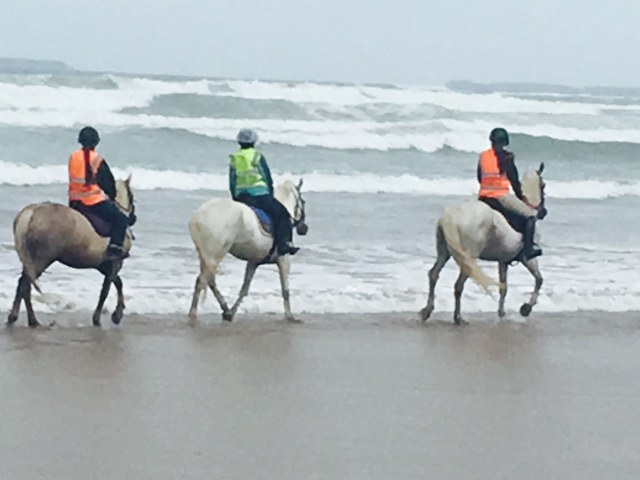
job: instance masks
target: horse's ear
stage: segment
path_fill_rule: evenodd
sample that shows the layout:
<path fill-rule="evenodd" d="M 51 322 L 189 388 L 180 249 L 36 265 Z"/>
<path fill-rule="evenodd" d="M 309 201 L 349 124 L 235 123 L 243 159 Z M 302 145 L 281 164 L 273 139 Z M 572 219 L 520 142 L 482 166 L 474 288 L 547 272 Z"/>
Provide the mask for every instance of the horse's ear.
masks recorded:
<path fill-rule="evenodd" d="M 303 185 L 303 178 L 301 178 L 297 187 L 297 190 L 300 191 L 301 191 L 301 189 Z"/>
<path fill-rule="evenodd" d="M 541 162 L 540 166 L 537 173 L 542 174 L 544 170 L 544 162 Z"/>
<path fill-rule="evenodd" d="M 132 175 L 133 174 L 129 174 L 127 178 L 126 178 L 124 182 L 127 188 L 131 187 L 130 186 Z"/>

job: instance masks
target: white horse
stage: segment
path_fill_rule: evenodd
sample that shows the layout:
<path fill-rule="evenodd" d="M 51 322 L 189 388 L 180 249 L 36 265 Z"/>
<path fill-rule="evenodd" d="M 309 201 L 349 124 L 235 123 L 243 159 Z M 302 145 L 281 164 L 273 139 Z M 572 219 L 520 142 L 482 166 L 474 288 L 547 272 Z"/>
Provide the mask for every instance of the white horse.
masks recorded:
<path fill-rule="evenodd" d="M 509 263 L 516 260 L 523 248 L 523 236 L 510 226 L 504 216 L 481 201 L 474 199 L 465 202 L 453 208 L 447 209 L 438 221 L 436 238 L 437 248 L 437 259 L 429 274 L 429 295 L 427 304 L 421 312 L 422 321 L 426 321 L 434 311 L 435 288 L 440 272 L 448 260 L 452 256 L 460 268 L 460 273 L 454 287 L 455 303 L 454 321 L 457 326 L 462 322 L 460 302 L 465 282 L 470 276 L 488 292 L 489 286 L 499 286 L 500 296 L 498 313 L 501 318 L 505 317 L 504 303 L 507 291 L 507 270 Z M 546 214 L 544 207 L 544 183 L 541 176 L 545 164 L 541 164 L 539 170 L 527 170 L 522 177 L 521 183 L 523 195 L 530 205 Z M 535 278 L 535 288 L 529 302 L 521 305 L 520 314 L 527 317 L 536 303 L 543 280 L 538 268 L 537 258 L 521 262 Z M 479 259 L 499 262 L 499 284 L 485 274 L 475 261 Z"/>
<path fill-rule="evenodd" d="M 272 255 L 273 237 L 263 229 L 254 211 L 246 205 L 227 198 L 216 198 L 205 203 L 196 210 L 189 223 L 189 231 L 199 256 L 200 264 L 200 273 L 196 281 L 189 317 L 192 321 L 196 319 L 199 296 L 208 284 L 222 308 L 224 321 L 232 321 L 243 298 L 248 294 L 249 287 L 258 266 L 265 263 L 277 263 L 279 271 L 286 320 L 296 322 L 290 310 L 288 280 L 290 265 L 290 255 L 278 256 Z M 216 285 L 215 277 L 220 263 L 227 253 L 247 262 L 244 280 L 238 298 L 230 309 L 225 300 Z M 306 235 L 308 228 L 305 222 L 305 203 L 300 193 L 303 181 L 301 179 L 297 187 L 292 181 L 286 181 L 275 188 L 274 195 L 286 208 L 299 235 Z"/>

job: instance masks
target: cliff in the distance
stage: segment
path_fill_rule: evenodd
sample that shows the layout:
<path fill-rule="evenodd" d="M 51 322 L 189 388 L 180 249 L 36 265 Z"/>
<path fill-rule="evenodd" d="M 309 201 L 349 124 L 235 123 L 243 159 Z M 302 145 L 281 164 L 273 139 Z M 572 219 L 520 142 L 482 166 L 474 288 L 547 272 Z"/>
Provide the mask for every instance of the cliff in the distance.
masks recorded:
<path fill-rule="evenodd" d="M 0 57 L 0 73 L 33 74 L 69 73 L 75 70 L 73 68 L 60 61 L 53 61 L 33 60 L 18 58 L 4 58 Z"/>

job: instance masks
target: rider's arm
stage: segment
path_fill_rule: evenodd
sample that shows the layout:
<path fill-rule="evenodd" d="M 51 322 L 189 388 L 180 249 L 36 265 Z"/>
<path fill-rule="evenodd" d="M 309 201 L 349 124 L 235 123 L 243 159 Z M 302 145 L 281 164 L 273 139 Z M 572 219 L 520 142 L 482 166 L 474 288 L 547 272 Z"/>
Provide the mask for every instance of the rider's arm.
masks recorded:
<path fill-rule="evenodd" d="M 517 168 L 515 164 L 513 155 L 510 155 L 505 158 L 504 165 L 504 170 L 512 186 L 515 195 L 521 200 L 523 199 L 523 196 Z"/>
<path fill-rule="evenodd" d="M 263 154 L 260 160 L 258 167 L 267 183 L 269 190 L 270 194 L 273 195 L 273 182 L 269 167 Z"/>
<path fill-rule="evenodd" d="M 236 197 L 236 177 L 235 168 L 231 165 L 230 164 L 229 171 L 229 188 L 233 199 L 237 198 Z"/>
<path fill-rule="evenodd" d="M 480 163 L 478 163 L 477 170 L 477 178 L 479 183 L 481 183 L 482 179 L 482 171 Z"/>
<path fill-rule="evenodd" d="M 97 172 L 96 177 L 96 182 L 103 192 L 108 196 L 110 200 L 114 200 L 116 196 L 116 189 L 115 180 L 113 175 L 107 163 L 103 160 L 100 165 Z"/>

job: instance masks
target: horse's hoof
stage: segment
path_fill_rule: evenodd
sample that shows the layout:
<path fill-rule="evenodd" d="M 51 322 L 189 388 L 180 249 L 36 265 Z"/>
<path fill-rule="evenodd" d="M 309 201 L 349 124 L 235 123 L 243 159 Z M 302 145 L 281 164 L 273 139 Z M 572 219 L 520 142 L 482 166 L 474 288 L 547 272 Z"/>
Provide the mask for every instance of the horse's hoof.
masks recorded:
<path fill-rule="evenodd" d="M 287 316 L 289 317 L 285 317 L 285 320 L 290 323 L 299 324 L 305 323 L 303 321 L 293 316 Z"/>
<path fill-rule="evenodd" d="M 18 319 L 18 315 L 16 315 L 10 314 L 7 319 L 7 323 L 10 325 L 15 323 Z"/>
<path fill-rule="evenodd" d="M 527 317 L 531 314 L 532 310 L 533 307 L 529 304 L 526 303 L 522 305 L 520 309 L 520 313 L 523 317 Z"/>
<path fill-rule="evenodd" d="M 223 320 L 229 322 L 231 322 L 233 319 L 233 314 L 230 312 L 224 312 L 222 315 Z"/>
<path fill-rule="evenodd" d="M 188 318 L 189 322 L 193 323 L 194 322 L 197 320 L 197 314 L 192 312 L 191 311 L 188 315 Z"/>
<path fill-rule="evenodd" d="M 31 318 L 28 322 L 28 326 L 31 328 L 36 328 L 40 326 L 40 324 L 37 320 L 33 319 L 31 321 Z"/>
<path fill-rule="evenodd" d="M 430 317 L 434 309 L 433 307 L 426 307 L 420 311 L 420 314 L 422 322 L 426 322 Z"/>
<path fill-rule="evenodd" d="M 120 324 L 123 317 L 123 313 L 121 312 L 114 312 L 112 315 L 112 323 L 116 325 L 118 325 Z"/>
<path fill-rule="evenodd" d="M 499 311 L 498 314 L 500 319 L 504 319 L 506 316 L 506 312 L 504 311 Z"/>
<path fill-rule="evenodd" d="M 469 323 L 466 321 L 461 317 L 455 317 L 454 320 L 454 324 L 457 326 L 466 325 Z"/>

